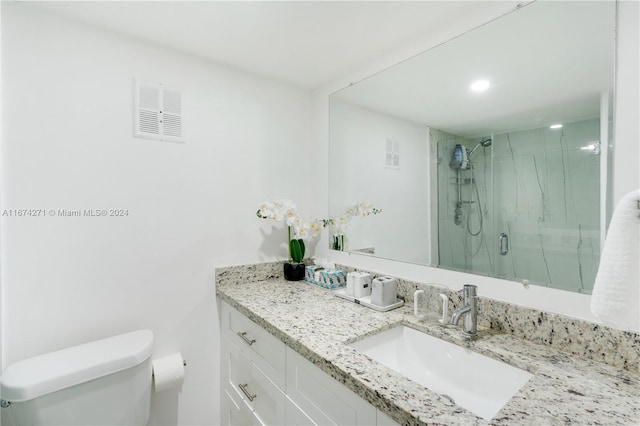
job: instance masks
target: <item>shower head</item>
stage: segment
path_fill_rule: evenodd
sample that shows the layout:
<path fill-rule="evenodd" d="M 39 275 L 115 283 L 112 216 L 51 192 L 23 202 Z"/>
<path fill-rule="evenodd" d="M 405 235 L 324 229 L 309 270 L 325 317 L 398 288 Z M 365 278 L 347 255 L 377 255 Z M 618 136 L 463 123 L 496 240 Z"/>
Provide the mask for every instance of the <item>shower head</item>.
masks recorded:
<path fill-rule="evenodd" d="M 483 140 L 482 140 L 477 144 L 474 147 L 470 152 L 469 150 L 468 156 L 471 157 L 476 150 L 481 146 L 486 148 L 492 145 L 492 138 L 488 138 Z"/>

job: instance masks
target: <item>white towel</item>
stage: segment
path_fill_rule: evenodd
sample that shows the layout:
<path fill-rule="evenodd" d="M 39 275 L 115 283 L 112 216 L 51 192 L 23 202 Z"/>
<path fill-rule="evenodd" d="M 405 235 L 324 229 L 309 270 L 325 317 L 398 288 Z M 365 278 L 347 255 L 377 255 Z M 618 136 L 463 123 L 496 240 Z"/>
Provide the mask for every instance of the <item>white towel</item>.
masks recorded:
<path fill-rule="evenodd" d="M 591 302 L 591 312 L 606 324 L 619 329 L 634 331 L 640 331 L 640 207 L 640 189 L 624 196 L 617 205 L 612 217 L 601 256 L 598 272 L 596 276 Z"/>

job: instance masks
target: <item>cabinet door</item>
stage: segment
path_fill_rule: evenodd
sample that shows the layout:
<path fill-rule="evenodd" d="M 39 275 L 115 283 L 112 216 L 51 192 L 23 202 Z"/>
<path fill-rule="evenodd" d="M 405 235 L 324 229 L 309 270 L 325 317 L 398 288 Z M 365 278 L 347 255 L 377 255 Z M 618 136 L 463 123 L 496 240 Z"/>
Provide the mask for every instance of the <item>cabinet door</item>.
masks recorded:
<path fill-rule="evenodd" d="M 377 426 L 400 426 L 399 424 L 392 419 L 387 415 L 378 409 L 377 412 Z"/>
<path fill-rule="evenodd" d="M 305 414 L 296 404 L 287 397 L 285 409 L 285 425 L 290 426 L 316 426 L 316 423 L 313 422 L 310 417 Z"/>
<path fill-rule="evenodd" d="M 287 347 L 286 393 L 291 399 L 315 424 L 356 425 L 375 425 L 377 421 L 376 416 L 376 408 L 305 359 L 293 350 Z"/>
<path fill-rule="evenodd" d="M 254 414 L 261 425 L 278 426 L 285 424 L 285 414 L 286 396 L 255 364 L 251 364 L 251 376 L 249 380 L 249 390 L 253 399 L 253 406 Z"/>
<path fill-rule="evenodd" d="M 221 410 L 221 426 L 251 426 L 251 423 L 227 391 L 223 389 L 222 393 Z"/>

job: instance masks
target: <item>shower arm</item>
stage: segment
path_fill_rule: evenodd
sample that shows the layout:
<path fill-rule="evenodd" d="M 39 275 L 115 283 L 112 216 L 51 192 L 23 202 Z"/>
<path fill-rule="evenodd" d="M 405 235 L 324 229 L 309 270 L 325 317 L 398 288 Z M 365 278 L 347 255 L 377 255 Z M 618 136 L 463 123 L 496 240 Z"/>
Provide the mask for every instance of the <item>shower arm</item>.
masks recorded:
<path fill-rule="evenodd" d="M 471 158 L 471 157 L 476 150 L 481 146 L 485 148 L 491 146 L 492 144 L 492 139 L 486 139 L 481 141 L 477 144 L 474 147 L 471 151 L 468 151 L 468 157 Z"/>

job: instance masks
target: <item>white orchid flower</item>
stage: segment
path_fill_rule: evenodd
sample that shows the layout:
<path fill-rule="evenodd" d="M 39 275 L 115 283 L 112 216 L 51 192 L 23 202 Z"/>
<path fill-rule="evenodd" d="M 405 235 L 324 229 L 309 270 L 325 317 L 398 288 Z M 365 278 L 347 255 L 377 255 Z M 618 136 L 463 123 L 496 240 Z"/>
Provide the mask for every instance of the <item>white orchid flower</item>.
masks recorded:
<path fill-rule="evenodd" d="M 380 214 L 381 210 L 376 208 L 370 203 L 359 201 L 356 203 L 346 207 L 343 215 L 327 219 L 323 221 L 325 226 L 329 225 L 333 226 L 333 230 L 334 236 L 339 236 L 344 234 L 352 219 L 357 217 L 364 218 L 370 215 Z"/>
<path fill-rule="evenodd" d="M 298 213 L 296 206 L 291 200 L 277 198 L 270 202 L 266 201 L 260 204 L 258 211 L 258 216 L 266 219 L 270 219 L 276 222 L 285 222 L 288 227 L 292 230 L 296 239 L 304 239 L 313 236 L 318 236 L 322 228 L 320 221 L 317 218 L 310 222 L 304 222 Z M 343 220 L 348 220 L 348 218 L 343 216 Z"/>
<path fill-rule="evenodd" d="M 312 234 L 313 237 L 315 237 L 319 235 L 321 230 L 321 228 L 320 224 L 318 220 L 314 220 L 310 225 L 310 230 Z"/>
<path fill-rule="evenodd" d="M 309 235 L 310 224 L 308 223 L 302 223 L 299 227 L 295 227 L 295 232 L 296 238 L 305 240 Z"/>
<path fill-rule="evenodd" d="M 284 212 L 284 216 L 288 226 L 295 226 L 300 220 L 299 218 L 296 210 L 290 208 Z"/>

